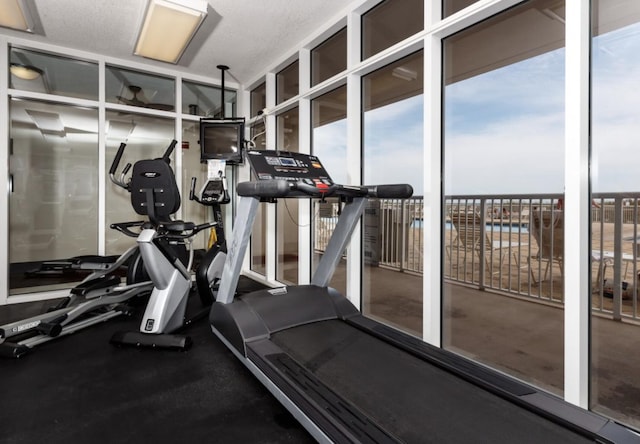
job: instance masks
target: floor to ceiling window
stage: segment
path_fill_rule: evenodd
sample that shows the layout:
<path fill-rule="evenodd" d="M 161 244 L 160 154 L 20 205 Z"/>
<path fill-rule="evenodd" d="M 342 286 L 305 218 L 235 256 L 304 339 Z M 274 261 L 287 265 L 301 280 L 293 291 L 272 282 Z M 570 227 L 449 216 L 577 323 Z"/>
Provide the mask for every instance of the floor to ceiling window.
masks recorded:
<path fill-rule="evenodd" d="M 251 270 L 262 275 L 266 275 L 266 229 L 267 225 L 266 216 L 266 203 L 260 203 L 257 212 L 252 232 L 250 243 L 250 266 Z M 258 116 L 266 106 L 266 82 L 262 82 L 250 92 L 250 112 L 252 117 Z M 251 126 L 249 132 L 250 141 L 253 149 L 263 150 L 267 149 L 266 138 L 266 126 L 264 118 Z"/>
<path fill-rule="evenodd" d="M 342 86 L 317 98 L 312 101 L 312 153 L 318 157 L 335 183 L 347 184 L 347 166 L 345 161 L 347 152 L 346 103 L 346 86 Z M 337 222 L 337 218 L 340 212 L 340 200 L 328 198 L 323 201 L 314 200 L 312 204 L 312 221 L 313 225 L 312 234 L 312 270 L 315 270 Z M 339 264 L 330 284 L 344 295 L 346 291 L 346 259 L 342 259 Z"/>
<path fill-rule="evenodd" d="M 592 249 L 613 252 L 619 263 L 611 260 L 605 271 L 594 265 L 591 329 L 591 409 L 635 427 L 640 427 L 640 360 L 636 357 L 640 336 L 637 323 L 640 318 L 640 307 L 638 269 L 639 254 L 640 186 L 635 166 L 640 162 L 637 140 L 640 135 L 638 111 L 640 104 L 640 92 L 637 85 L 640 74 L 640 64 L 637 56 L 640 50 L 640 3 L 617 0 L 597 0 L 592 3 L 592 62 L 591 75 L 592 162 L 591 175 L 593 196 L 591 214 L 591 229 Z"/>
<path fill-rule="evenodd" d="M 414 187 L 414 197 L 406 201 L 387 199 L 370 201 L 365 212 L 363 242 L 364 265 L 362 281 L 362 308 L 364 313 L 418 336 L 422 334 L 422 277 L 412 270 L 411 261 L 404 258 L 419 258 L 422 246 L 415 239 L 421 239 L 421 210 L 415 211 L 414 202 L 421 201 L 423 185 L 423 59 L 423 51 L 419 51 L 371 73 L 362 78 L 363 111 L 363 184 L 408 183 Z"/>
<path fill-rule="evenodd" d="M 443 41 L 444 161 L 444 222 L 443 346 L 557 394 L 563 393 L 564 362 L 563 347 L 564 326 L 562 254 L 564 171 L 564 3 L 553 0 L 533 0 L 508 10 L 448 38 Z M 537 296 L 517 299 L 502 294 L 513 290 Z M 452 284 L 464 277 L 474 290 Z M 496 291 L 476 291 L 490 287 Z"/>
<path fill-rule="evenodd" d="M 299 207 L 297 199 L 280 199 L 276 204 L 276 279 L 281 282 L 289 284 L 298 284 L 298 269 L 299 247 L 298 235 L 299 227 Z M 276 121 L 277 131 L 276 143 L 277 149 L 286 151 L 299 152 L 299 111 L 297 107 L 277 115 Z"/>

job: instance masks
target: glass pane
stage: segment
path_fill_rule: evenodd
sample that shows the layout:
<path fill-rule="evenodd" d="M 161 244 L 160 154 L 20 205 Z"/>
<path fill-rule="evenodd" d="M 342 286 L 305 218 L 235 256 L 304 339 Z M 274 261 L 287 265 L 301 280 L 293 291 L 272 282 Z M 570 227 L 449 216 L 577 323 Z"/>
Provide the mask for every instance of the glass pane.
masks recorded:
<path fill-rule="evenodd" d="M 156 76 L 140 72 L 123 69 L 111 66 L 106 66 L 106 102 L 166 111 L 175 111 L 175 80 L 168 78 Z"/>
<path fill-rule="evenodd" d="M 422 335 L 422 278 L 420 274 L 422 251 L 423 135 L 423 52 L 419 51 L 363 77 L 363 180 L 364 184 L 409 183 L 414 187 L 414 197 L 406 200 L 393 199 L 371 200 L 365 212 L 363 247 L 364 260 L 362 306 L 364 313 L 417 336 Z"/>
<path fill-rule="evenodd" d="M 211 208 L 188 199 L 190 191 L 192 177 L 196 177 L 196 194 L 200 196 L 200 191 L 207 181 L 207 163 L 200 163 L 199 132 L 199 122 L 195 122 L 183 120 L 182 129 L 182 182 L 180 186 L 182 201 L 182 219 L 186 221 L 194 222 L 198 224 L 214 220 Z M 193 246 L 197 249 L 206 249 L 209 235 L 209 229 L 197 234 L 194 240 Z"/>
<path fill-rule="evenodd" d="M 367 12 L 362 17 L 362 61 L 397 43 L 423 30 L 424 26 L 424 0 L 385 0 Z"/>
<path fill-rule="evenodd" d="M 14 47 L 10 52 L 10 88 L 28 91 L 93 100 L 98 100 L 98 64 L 68 58 Z"/>
<path fill-rule="evenodd" d="M 443 19 L 477 2 L 479 0 L 443 0 Z"/>
<path fill-rule="evenodd" d="M 593 195 L 591 215 L 592 257 L 592 330 L 591 405 L 592 409 L 636 428 L 640 428 L 640 366 L 633 357 L 637 354 L 637 338 L 640 331 L 637 322 L 640 318 L 638 267 L 640 256 L 639 240 L 640 190 L 636 168 L 640 158 L 636 141 L 640 133 L 637 116 L 640 103 L 640 92 L 637 87 L 640 70 L 637 54 L 640 49 L 640 3 L 617 0 L 593 1 L 592 80 L 592 169 L 592 187 Z M 616 266 L 614 258 L 620 259 L 620 267 Z M 617 229 L 622 234 L 616 238 Z"/>
<path fill-rule="evenodd" d="M 250 100 L 251 116 L 257 116 L 259 111 L 263 110 L 266 106 L 266 83 L 263 83 L 251 91 L 250 96 Z"/>
<path fill-rule="evenodd" d="M 121 142 L 125 142 L 127 146 L 116 173 L 118 176 L 127 163 L 134 164 L 137 160 L 161 157 L 175 136 L 174 132 L 175 128 L 174 120 L 143 115 L 107 111 L 106 116 L 107 143 L 106 148 L 106 171 L 108 171 Z M 111 183 L 107 177 L 106 190 L 106 252 L 110 255 L 120 254 L 135 243 L 135 239 L 108 228 L 111 223 L 120 222 L 146 220 L 143 216 L 138 215 L 131 206 L 130 195 L 127 191 Z M 172 168 L 176 164 L 172 162 Z M 176 158 L 174 153 L 172 159 Z"/>
<path fill-rule="evenodd" d="M 187 81 L 182 81 L 182 112 L 186 114 L 196 115 L 206 117 L 223 118 L 223 111 L 221 105 L 221 88 Z M 224 117 L 235 117 L 236 113 L 236 91 L 225 89 L 225 100 Z"/>
<path fill-rule="evenodd" d="M 253 228 L 251 240 L 251 261 L 250 266 L 252 270 L 259 274 L 266 275 L 266 228 L 267 224 L 266 215 L 267 217 L 266 203 L 260 203 Z M 254 149 L 262 150 L 266 149 L 266 135 L 264 122 L 253 125 L 250 129 L 250 136 L 254 145 Z M 253 93 L 252 91 L 252 107 L 253 105 Z"/>
<path fill-rule="evenodd" d="M 251 240 L 251 270 L 262 275 L 266 275 L 266 228 L 267 224 L 266 217 L 266 203 L 260 203 L 257 210 L 256 217 L 252 231 Z"/>
<path fill-rule="evenodd" d="M 250 127 L 250 140 L 254 145 L 253 149 L 263 150 L 267 149 L 266 144 L 266 137 L 265 122 L 255 124 Z"/>
<path fill-rule="evenodd" d="M 564 187 L 564 69 L 565 65 L 563 3 L 555 0 L 528 1 L 444 40 L 443 46 L 444 68 L 444 176 L 445 206 L 443 210 L 444 249 L 443 256 L 443 343 L 445 347 L 557 394 L 563 394 L 564 351 L 563 276 L 562 264 L 564 232 L 562 202 Z M 546 9 L 556 12 L 557 18 L 538 12 Z"/>
<path fill-rule="evenodd" d="M 319 157 L 324 167 L 336 183 L 347 184 L 347 167 L 345 162 L 347 151 L 346 98 L 346 86 L 343 86 L 312 100 L 312 153 Z M 317 266 L 331 235 L 336 225 L 340 202 L 335 199 L 327 199 L 325 203 L 314 199 L 313 206 L 313 220 L 312 240 L 313 244 L 312 257 L 312 270 L 316 270 Z M 343 256 L 330 283 L 332 287 L 346 295 L 346 256 Z"/>
<path fill-rule="evenodd" d="M 11 128 L 10 135 L 12 142 L 9 161 L 9 171 L 12 182 L 11 192 L 9 196 L 9 230 L 10 294 L 70 287 L 69 281 L 80 281 L 85 275 L 73 274 L 65 278 L 39 275 L 31 276 L 25 273 L 39 268 L 40 262 L 65 259 L 82 255 L 97 255 L 98 248 L 98 110 L 26 100 L 12 99 L 10 103 Z"/>
<path fill-rule="evenodd" d="M 299 64 L 297 60 L 291 64 L 276 75 L 276 104 L 279 104 L 299 94 Z"/>
<path fill-rule="evenodd" d="M 347 62 L 347 30 L 344 28 L 319 45 L 311 51 L 311 70 L 312 74 L 311 81 L 312 86 L 316 85 L 329 78 L 345 70 Z"/>
<path fill-rule="evenodd" d="M 277 256 L 276 279 L 281 282 L 289 284 L 298 284 L 298 278 L 298 199 L 279 199 L 276 205 L 276 252 Z M 278 150 L 298 152 L 299 114 L 297 107 L 276 116 L 277 133 L 276 144 Z"/>

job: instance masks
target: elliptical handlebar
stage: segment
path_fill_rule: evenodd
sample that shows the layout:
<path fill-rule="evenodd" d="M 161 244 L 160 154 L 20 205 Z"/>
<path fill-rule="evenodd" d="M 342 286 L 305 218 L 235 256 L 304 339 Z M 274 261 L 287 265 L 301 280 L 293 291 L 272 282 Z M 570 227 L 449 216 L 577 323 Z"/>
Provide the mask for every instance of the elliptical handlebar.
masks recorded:
<path fill-rule="evenodd" d="M 116 185 L 128 191 L 129 191 L 129 184 L 125 181 L 125 177 L 127 173 L 131 168 L 131 164 L 127 162 L 127 164 L 118 178 L 115 176 L 117 169 L 125 150 L 126 145 L 123 141 L 120 145 L 116 154 L 109 170 L 109 177 L 112 182 Z"/>
<path fill-rule="evenodd" d="M 173 139 L 172 141 L 166 150 L 162 157 L 165 161 L 170 162 L 169 156 L 170 157 L 177 143 L 177 140 Z"/>
<path fill-rule="evenodd" d="M 122 142 L 124 143 L 121 143 L 115 156 L 111 166 L 109 172 L 110 175 L 115 174 L 116 171 L 122 156 L 124 152 L 125 146 L 126 148 L 126 143 Z"/>
<path fill-rule="evenodd" d="M 189 196 L 189 200 L 194 200 L 199 203 L 201 203 L 201 202 L 198 196 L 196 196 L 195 192 L 195 188 L 197 179 L 196 177 L 192 177 L 191 182 L 191 184 Z"/>
<path fill-rule="evenodd" d="M 114 184 L 128 191 L 129 191 L 129 181 L 126 180 L 126 176 L 132 167 L 132 163 L 127 163 L 118 177 L 115 176 L 120 162 L 124 153 L 126 143 L 122 142 L 119 147 L 109 170 L 109 178 Z M 170 157 L 178 141 L 174 139 L 171 142 L 161 158 L 170 164 Z"/>

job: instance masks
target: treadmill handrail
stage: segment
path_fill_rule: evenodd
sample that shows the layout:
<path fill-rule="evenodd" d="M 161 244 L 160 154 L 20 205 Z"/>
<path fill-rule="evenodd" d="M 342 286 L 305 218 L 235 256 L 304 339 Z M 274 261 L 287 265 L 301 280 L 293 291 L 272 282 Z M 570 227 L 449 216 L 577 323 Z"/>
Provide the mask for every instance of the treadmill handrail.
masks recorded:
<path fill-rule="evenodd" d="M 237 185 L 237 192 L 239 196 L 251 197 L 263 199 L 282 198 L 308 198 L 319 197 L 319 198 L 336 196 L 341 197 L 361 197 L 384 198 L 410 198 L 413 194 L 413 189 L 410 184 L 366 185 L 362 186 L 352 185 L 331 184 L 320 187 L 300 181 L 290 181 L 282 179 L 269 179 L 259 181 L 243 182 Z"/>

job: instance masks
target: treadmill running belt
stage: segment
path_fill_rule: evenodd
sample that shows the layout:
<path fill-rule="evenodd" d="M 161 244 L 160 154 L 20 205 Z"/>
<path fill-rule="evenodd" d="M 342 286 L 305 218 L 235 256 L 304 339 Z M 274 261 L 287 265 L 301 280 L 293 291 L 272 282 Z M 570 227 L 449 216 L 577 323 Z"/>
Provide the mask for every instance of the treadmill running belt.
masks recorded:
<path fill-rule="evenodd" d="M 310 371 L 325 385 L 356 406 L 388 431 L 408 443 L 522 443 L 560 442 L 565 444 L 589 442 L 593 441 L 495 395 L 446 371 L 425 362 L 341 321 L 329 320 L 292 328 L 273 334 L 271 340 L 300 364 Z"/>

